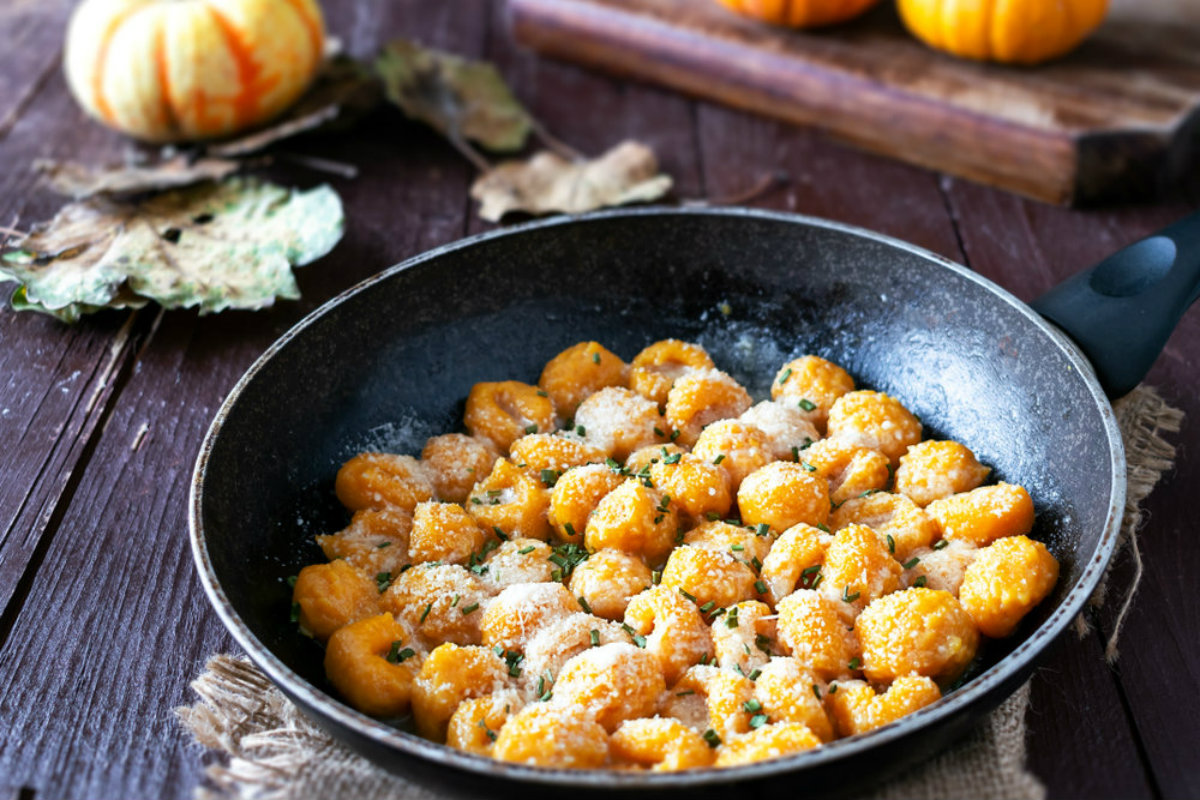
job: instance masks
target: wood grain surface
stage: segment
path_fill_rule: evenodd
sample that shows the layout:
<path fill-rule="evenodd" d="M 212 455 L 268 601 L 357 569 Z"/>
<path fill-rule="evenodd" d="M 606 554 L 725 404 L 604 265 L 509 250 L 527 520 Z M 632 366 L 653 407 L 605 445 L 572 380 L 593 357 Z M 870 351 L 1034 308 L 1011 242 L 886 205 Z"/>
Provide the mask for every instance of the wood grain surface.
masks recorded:
<path fill-rule="evenodd" d="M 710 100 L 821 129 L 844 141 L 909 162 L 949 172 L 1055 203 L 1087 202 L 1154 192 L 1175 181 L 1196 162 L 1194 133 L 1200 124 L 1200 29 L 1193 25 L 1170 25 L 1125 13 L 1125 22 L 1107 26 L 1075 53 L 1035 69 L 978 64 L 933 52 L 907 33 L 889 3 L 848 24 L 818 31 L 790 31 L 734 14 L 714 3 L 694 0 L 511 0 L 513 30 L 518 40 L 546 54 L 675 88 Z"/>
<path fill-rule="evenodd" d="M 205 756 L 176 725 L 170 709 L 192 700 L 187 685 L 209 653 L 235 650 L 194 579 L 186 531 L 187 483 L 200 441 L 219 403 L 247 365 L 294 322 L 329 297 L 406 256 L 484 228 L 467 197 L 472 169 L 433 133 L 382 111 L 349 136 L 303 139 L 283 149 L 356 164 L 360 177 L 348 181 L 280 165 L 271 176 L 305 187 L 329 179 L 344 197 L 348 218 L 345 241 L 328 257 L 297 273 L 305 299 L 259 313 L 234 312 L 203 318 L 184 312 L 105 313 L 70 328 L 43 317 L 0 309 L 0 676 L 0 798 L 190 798 L 199 782 Z M 962 262 L 1028 300 L 1068 274 L 1198 206 L 1194 187 L 1149 205 L 1122 204 L 1087 213 L 1053 207 L 830 142 L 816 132 L 541 58 L 513 44 L 502 7 L 487 0 L 326 0 L 330 26 L 354 53 L 366 54 L 395 34 L 497 61 L 521 98 L 550 129 L 585 152 L 599 152 L 626 136 L 653 144 L 683 198 L 734 198 L 775 175 L 787 175 L 747 201 L 758 206 L 821 215 L 899 236 Z M 1200 428 L 1190 422 L 1180 436 L 1180 464 L 1150 499 L 1142 548 L 1147 576 L 1121 643 L 1120 671 L 1106 667 L 1099 637 L 1063 640 L 1034 678 L 1029 762 L 1055 798 L 1200 797 L 1200 771 L 1193 759 L 1200 726 L 1200 618 L 1192 586 L 1200 571 L 1199 514 L 1191 495 L 1200 481 Z M 0 11 L 19 9 L 21 24 L 0 30 L 0 158 L 0 224 L 22 226 L 51 215 L 59 200 L 38 186 L 27 166 L 37 156 L 119 161 L 128 142 L 88 122 L 68 98 L 54 50 L 67 4 L 21 2 Z M 1191 311 L 1149 377 L 1171 402 L 1200 420 L 1200 313 Z M 1128 557 L 1118 561 L 1115 588 L 1132 575 Z M 1112 627 L 1112 606 L 1095 618 L 1103 634 Z M 8 56 L 23 46 L 28 59 Z"/>

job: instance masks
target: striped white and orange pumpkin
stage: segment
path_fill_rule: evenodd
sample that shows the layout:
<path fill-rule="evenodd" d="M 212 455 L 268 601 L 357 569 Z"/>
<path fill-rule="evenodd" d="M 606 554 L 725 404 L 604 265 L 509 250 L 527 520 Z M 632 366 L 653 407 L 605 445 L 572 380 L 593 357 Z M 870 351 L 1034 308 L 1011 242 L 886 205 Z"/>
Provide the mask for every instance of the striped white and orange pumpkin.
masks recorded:
<path fill-rule="evenodd" d="M 219 138 L 264 122 L 285 109 L 305 91 L 321 64 L 324 45 L 324 22 L 316 0 L 83 0 L 74 12 L 67 31 L 64 65 L 70 89 L 85 110 L 104 124 L 140 139 L 156 142 Z"/>
<path fill-rule="evenodd" d="M 797 28 L 816 27 L 835 24 L 846 21 L 861 14 L 876 4 L 879 0 L 718 0 L 724 5 L 741 13 L 773 24 Z"/>

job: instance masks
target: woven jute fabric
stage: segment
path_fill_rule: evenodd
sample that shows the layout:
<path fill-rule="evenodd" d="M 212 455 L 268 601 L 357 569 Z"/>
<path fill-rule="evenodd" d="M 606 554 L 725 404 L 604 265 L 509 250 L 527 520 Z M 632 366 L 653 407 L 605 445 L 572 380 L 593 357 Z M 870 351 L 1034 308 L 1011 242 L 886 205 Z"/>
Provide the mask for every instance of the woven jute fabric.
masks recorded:
<path fill-rule="evenodd" d="M 438 794 L 390 774 L 337 743 L 300 712 L 257 667 L 241 656 L 217 655 L 209 659 L 202 674 L 191 684 L 200 701 L 177 710 L 178 717 L 200 745 L 216 753 L 215 762 L 206 769 L 206 780 L 195 795 L 202 800 L 229 798 L 264 800 L 351 797 L 361 800 L 434 800 Z M 946 800 L 969 797 L 985 800 L 1040 800 L 1046 796 L 1044 786 L 1025 768 L 1026 711 L 1029 704 L 1029 686 L 1025 685 L 953 748 L 861 795 L 862 800 Z M 1114 405 L 1128 453 L 1128 500 L 1120 541 L 1135 563 L 1135 575 L 1121 598 L 1121 609 L 1107 648 L 1113 658 L 1121 622 L 1141 575 L 1137 535 L 1143 518 L 1139 506 L 1174 461 L 1174 449 L 1163 436 L 1179 430 L 1183 414 L 1167 405 L 1151 388 L 1140 387 Z M 1098 605 L 1114 587 L 1102 586 L 1091 600 Z M 1076 627 L 1084 635 L 1089 628 L 1083 620 Z"/>

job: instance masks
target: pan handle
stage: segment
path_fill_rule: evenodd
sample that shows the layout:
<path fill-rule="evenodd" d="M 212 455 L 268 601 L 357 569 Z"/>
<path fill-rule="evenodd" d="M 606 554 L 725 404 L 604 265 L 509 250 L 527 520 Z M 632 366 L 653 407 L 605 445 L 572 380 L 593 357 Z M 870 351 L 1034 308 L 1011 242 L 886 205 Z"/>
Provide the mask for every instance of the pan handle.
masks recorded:
<path fill-rule="evenodd" d="M 1200 295 L 1200 213 L 1195 213 L 1158 233 L 1118 251 L 1090 269 L 1074 276 L 1031 303 L 1034 309 L 1064 330 L 1089 358 L 1106 393 L 1114 398 L 1127 394 L 1148 373 L 1184 313 Z"/>

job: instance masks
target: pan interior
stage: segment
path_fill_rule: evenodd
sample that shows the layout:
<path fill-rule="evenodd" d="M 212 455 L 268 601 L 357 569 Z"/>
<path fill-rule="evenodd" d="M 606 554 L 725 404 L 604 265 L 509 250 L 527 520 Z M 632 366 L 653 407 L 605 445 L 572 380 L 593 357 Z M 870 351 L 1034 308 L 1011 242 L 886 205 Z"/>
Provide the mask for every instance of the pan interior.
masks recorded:
<path fill-rule="evenodd" d="M 671 337 L 699 342 L 759 399 L 769 398 L 769 382 L 783 361 L 810 352 L 842 364 L 865 387 L 896 396 L 923 420 L 926 436 L 962 440 L 1002 479 L 1028 487 L 1039 511 L 1034 536 L 1046 542 L 1063 567 L 1055 594 L 1025 621 L 1015 637 L 988 647 L 984 667 L 997 662 L 1042 624 L 1100 553 L 1113 486 L 1113 459 L 1104 404 L 1067 354 L 1025 308 L 964 272 L 923 253 L 835 226 L 806 223 L 779 214 L 655 212 L 603 216 L 541 226 L 448 248 L 382 276 L 314 314 L 259 363 L 228 404 L 210 443 L 198 509 L 207 557 L 229 603 L 257 641 L 308 682 L 325 689 L 320 650 L 289 625 L 290 593 L 286 578 L 322 558 L 311 537 L 344 527 L 349 517 L 332 496 L 333 478 L 340 463 L 363 448 L 418 454 L 426 436 L 460 429 L 464 397 L 476 381 L 516 379 L 534 383 L 547 359 L 577 341 L 595 339 L 626 359 L 654 340 Z"/>

